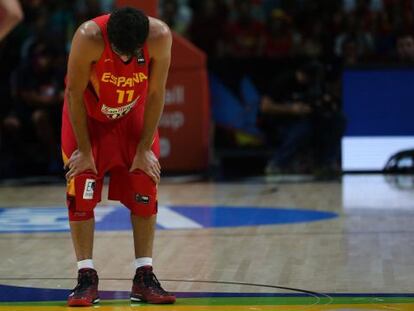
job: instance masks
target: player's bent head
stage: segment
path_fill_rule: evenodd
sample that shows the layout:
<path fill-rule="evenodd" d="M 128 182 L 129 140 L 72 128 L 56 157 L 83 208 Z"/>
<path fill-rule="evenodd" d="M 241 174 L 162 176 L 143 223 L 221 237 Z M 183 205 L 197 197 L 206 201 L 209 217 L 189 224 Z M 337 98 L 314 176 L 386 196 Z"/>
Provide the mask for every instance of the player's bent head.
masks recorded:
<path fill-rule="evenodd" d="M 149 18 L 141 11 L 131 7 L 122 7 L 111 13 L 107 26 L 108 37 L 110 42 L 116 50 L 117 54 L 128 55 L 134 55 L 139 48 L 143 46 L 148 36 L 149 30 Z"/>

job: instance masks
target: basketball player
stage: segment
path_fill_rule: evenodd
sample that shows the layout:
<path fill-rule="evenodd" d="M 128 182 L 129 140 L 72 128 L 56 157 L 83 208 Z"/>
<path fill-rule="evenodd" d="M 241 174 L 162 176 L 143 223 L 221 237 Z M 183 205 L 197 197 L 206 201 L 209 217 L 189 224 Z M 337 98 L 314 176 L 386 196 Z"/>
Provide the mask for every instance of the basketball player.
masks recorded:
<path fill-rule="evenodd" d="M 20 5 L 17 0 L 0 0 L 0 14 L 1 18 L 0 27 L 0 41 L 2 41 L 7 35 L 16 25 L 22 21 L 23 17 L 23 13 Z"/>
<path fill-rule="evenodd" d="M 67 175 L 67 201 L 72 238 L 78 263 L 78 283 L 68 298 L 68 306 L 88 306 L 99 301 L 98 290 L 98 278 L 92 259 L 94 228 L 94 208 L 100 200 L 104 174 L 110 173 L 109 199 L 119 201 L 130 210 L 133 229 L 136 269 L 130 300 L 152 303 L 175 303 L 175 296 L 163 290 L 152 270 L 153 241 L 157 210 L 157 185 L 160 179 L 158 124 L 163 108 L 166 82 L 170 61 L 172 38 L 169 28 L 160 20 L 148 17 L 138 10 L 126 7 L 86 22 L 79 27 L 74 36 L 68 62 L 68 68 L 62 126 L 62 149 Z"/>

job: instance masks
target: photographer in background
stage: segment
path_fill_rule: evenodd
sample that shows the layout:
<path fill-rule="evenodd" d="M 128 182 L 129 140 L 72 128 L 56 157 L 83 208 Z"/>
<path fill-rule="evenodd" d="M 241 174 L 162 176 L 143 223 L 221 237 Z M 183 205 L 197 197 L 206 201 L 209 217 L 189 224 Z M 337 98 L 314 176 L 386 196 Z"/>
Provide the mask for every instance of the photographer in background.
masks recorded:
<path fill-rule="evenodd" d="M 268 163 L 266 170 L 266 174 L 277 174 L 289 172 L 297 172 L 304 173 L 310 170 L 318 178 L 333 177 L 338 170 L 337 166 L 339 151 L 339 144 L 344 128 L 344 122 L 338 101 L 331 95 L 325 92 L 325 86 L 323 82 L 323 73 L 321 65 L 315 63 L 305 64 L 294 71 L 281 76 L 270 83 L 267 94 L 263 96 L 261 104 L 262 124 L 270 143 L 276 147 L 275 153 Z M 295 161 L 300 152 L 305 152 L 305 157 L 301 156 L 299 161 Z"/>

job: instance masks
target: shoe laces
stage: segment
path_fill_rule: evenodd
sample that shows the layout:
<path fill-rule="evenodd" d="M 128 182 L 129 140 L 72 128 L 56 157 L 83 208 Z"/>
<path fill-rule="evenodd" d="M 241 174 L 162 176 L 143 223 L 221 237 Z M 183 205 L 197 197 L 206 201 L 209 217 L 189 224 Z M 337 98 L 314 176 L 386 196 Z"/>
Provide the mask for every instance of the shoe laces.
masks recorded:
<path fill-rule="evenodd" d="M 139 281 L 137 280 L 142 279 L 144 285 L 152 290 L 157 292 L 161 294 L 166 294 L 167 292 L 162 288 L 160 283 L 157 278 L 153 272 L 149 270 L 150 271 L 145 271 L 136 274 L 134 281 Z"/>
<path fill-rule="evenodd" d="M 89 271 L 85 272 L 80 272 L 78 276 L 78 283 L 74 289 L 73 291 L 83 291 L 95 283 L 93 273 Z"/>

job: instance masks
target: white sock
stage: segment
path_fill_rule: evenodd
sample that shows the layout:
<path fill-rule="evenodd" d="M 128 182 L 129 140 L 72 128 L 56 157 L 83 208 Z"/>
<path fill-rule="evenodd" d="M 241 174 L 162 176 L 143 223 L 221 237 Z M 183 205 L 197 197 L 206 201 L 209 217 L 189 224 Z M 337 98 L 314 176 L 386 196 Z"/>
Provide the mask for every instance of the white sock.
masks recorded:
<path fill-rule="evenodd" d="M 141 258 L 136 258 L 134 262 L 135 266 L 135 270 L 136 269 L 143 266 L 152 266 L 152 258 L 150 257 L 139 257 Z"/>
<path fill-rule="evenodd" d="M 77 262 L 78 270 L 86 268 L 89 268 L 94 269 L 93 260 L 91 259 L 87 259 L 85 260 L 79 261 Z"/>

